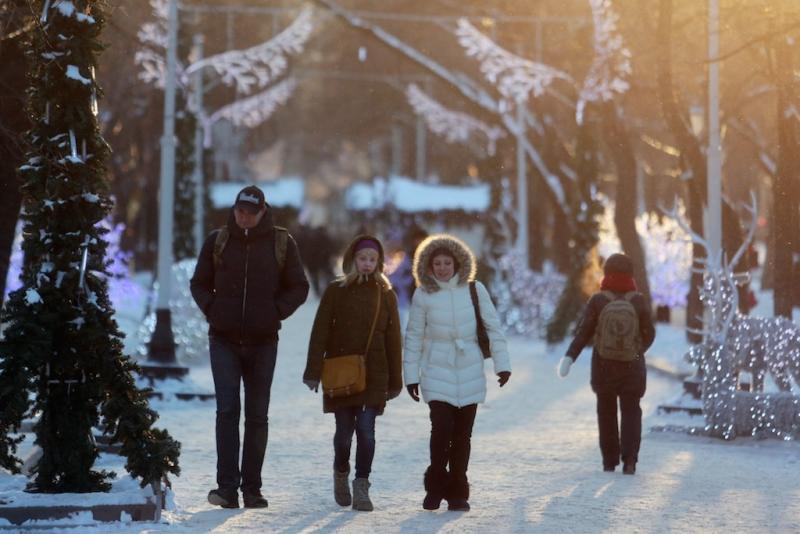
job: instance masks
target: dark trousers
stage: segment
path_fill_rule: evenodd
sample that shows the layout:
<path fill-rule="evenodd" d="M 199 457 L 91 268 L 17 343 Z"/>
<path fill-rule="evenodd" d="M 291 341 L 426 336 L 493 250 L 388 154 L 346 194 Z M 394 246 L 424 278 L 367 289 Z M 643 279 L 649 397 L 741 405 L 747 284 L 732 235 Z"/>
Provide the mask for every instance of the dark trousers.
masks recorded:
<path fill-rule="evenodd" d="M 215 388 L 217 409 L 216 414 L 217 480 L 219 489 L 226 491 L 236 491 L 241 485 L 242 493 L 259 493 L 262 485 L 261 474 L 268 438 L 268 410 L 277 352 L 277 341 L 262 345 L 246 346 L 230 343 L 215 337 L 210 337 L 210 359 Z M 240 385 L 244 383 L 244 404 L 245 424 L 241 458 L 241 471 L 239 467 L 239 427 L 241 407 L 240 394 Z"/>
<path fill-rule="evenodd" d="M 340 472 L 349 472 L 350 468 L 349 462 L 353 435 L 355 432 L 357 442 L 355 464 L 355 478 L 368 478 L 370 473 L 375 451 L 375 423 L 378 411 L 377 409 L 368 407 L 346 407 L 335 410 L 336 429 L 333 440 L 334 450 L 334 468 Z"/>
<path fill-rule="evenodd" d="M 599 442 L 604 466 L 615 466 L 619 464 L 621 456 L 623 462 L 638 462 L 638 454 L 641 442 L 642 414 L 640 406 L 640 398 L 639 394 L 599 392 L 597 396 L 597 409 L 599 433 Z M 621 427 L 618 426 L 617 412 L 618 398 L 621 415 Z"/>
<path fill-rule="evenodd" d="M 426 475 L 426 490 L 450 498 L 468 498 L 468 487 L 467 472 L 471 448 L 471 436 L 477 409 L 477 403 L 458 408 L 446 402 L 432 401 L 429 404 L 431 424 L 430 453 L 430 466 Z"/>

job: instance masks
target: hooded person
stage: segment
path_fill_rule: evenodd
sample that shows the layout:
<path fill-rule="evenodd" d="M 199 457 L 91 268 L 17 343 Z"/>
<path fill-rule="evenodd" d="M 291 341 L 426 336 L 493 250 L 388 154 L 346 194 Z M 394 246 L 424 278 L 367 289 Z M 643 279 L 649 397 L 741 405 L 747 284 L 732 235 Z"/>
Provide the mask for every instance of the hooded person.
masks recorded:
<path fill-rule="evenodd" d="M 469 511 L 469 488 L 467 472 L 471 448 L 471 435 L 478 405 L 486 399 L 486 382 L 484 367 L 484 355 L 478 341 L 478 313 L 488 335 L 491 359 L 501 388 L 511 376 L 507 344 L 495 308 L 485 287 L 475 279 L 477 267 L 474 255 L 467 245 L 453 235 L 435 234 L 422 241 L 415 252 L 413 271 L 417 287 L 413 295 L 405 337 L 404 376 L 408 392 L 416 402 L 420 395 L 428 405 L 431 423 L 430 462 L 423 479 L 426 493 L 422 507 L 429 510 L 439 509 L 442 499 L 448 500 L 448 510 Z M 478 305 L 476 310 L 471 293 L 474 287 Z"/>
<path fill-rule="evenodd" d="M 273 224 L 271 209 L 262 190 L 255 186 L 247 186 L 238 193 L 225 227 L 212 231 L 203 245 L 190 284 L 192 296 L 208 321 L 211 368 L 215 385 L 216 405 L 217 488 L 209 491 L 209 503 L 226 508 L 239 508 L 238 492 L 241 488 L 245 508 L 266 508 L 268 503 L 261 493 L 261 474 L 268 437 L 268 407 L 277 354 L 278 334 L 282 324 L 306 299 L 309 288 L 295 242 L 286 230 Z M 240 388 L 244 383 L 245 426 L 240 465 L 239 426 L 241 407 Z"/>
<path fill-rule="evenodd" d="M 328 285 L 322 296 L 312 329 L 303 381 L 311 390 L 317 391 L 323 374 L 324 360 L 352 354 L 365 354 L 366 378 L 364 391 L 334 398 L 327 393 L 323 396 L 323 412 L 335 414 L 334 458 L 333 473 L 335 501 L 342 506 L 352 505 L 355 510 L 368 511 L 374 509 L 368 493 L 370 485 L 369 481 L 375 449 L 375 418 L 384 412 L 387 401 L 398 396 L 402 388 L 401 339 L 397 300 L 389 280 L 384 274 L 384 249 L 380 241 L 372 235 L 362 234 L 353 239 L 344 253 L 342 265 L 344 275 Z M 348 484 L 352 436 L 355 431 L 357 441 L 352 496 Z"/>
<path fill-rule="evenodd" d="M 599 441 L 604 471 L 613 472 L 622 459 L 624 474 L 634 475 L 641 441 L 641 415 L 640 400 L 646 389 L 645 351 L 652 345 L 655 335 L 651 314 L 643 295 L 638 292 L 634 279 L 634 266 L 630 257 L 616 252 L 605 261 L 601 290 L 593 295 L 586 304 L 574 338 L 558 365 L 557 372 L 563 378 L 567 376 L 573 363 L 587 344 L 592 343 L 591 386 L 597 397 Z M 617 422 L 618 404 L 621 415 L 621 428 Z"/>

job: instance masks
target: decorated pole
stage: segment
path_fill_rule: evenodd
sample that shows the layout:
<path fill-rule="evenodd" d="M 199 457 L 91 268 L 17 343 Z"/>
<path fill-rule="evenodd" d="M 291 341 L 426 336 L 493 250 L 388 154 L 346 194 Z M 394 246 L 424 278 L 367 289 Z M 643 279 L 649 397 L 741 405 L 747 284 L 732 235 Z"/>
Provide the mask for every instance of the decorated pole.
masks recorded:
<path fill-rule="evenodd" d="M 143 370 L 152 377 L 163 378 L 170 376 L 181 376 L 188 373 L 188 369 L 176 367 L 175 345 L 171 322 L 169 305 L 173 259 L 174 193 L 175 156 L 175 101 L 177 58 L 177 32 L 178 28 L 177 7 L 177 0 L 170 0 L 168 8 L 168 24 L 166 58 L 166 73 L 164 99 L 164 129 L 161 141 L 161 155 L 157 271 L 158 288 L 156 307 L 156 325 L 149 346 L 148 362 L 152 365 L 143 366 Z"/>
<path fill-rule="evenodd" d="M 204 174 L 203 161 L 204 141 L 202 122 L 198 120 L 196 124 L 195 134 L 194 181 L 195 190 L 194 199 L 194 236 L 195 252 L 198 257 L 205 237 L 204 226 Z M 197 71 L 194 76 L 194 96 L 197 116 L 203 116 L 203 94 L 204 90 L 203 71 Z M 204 42 L 203 35 L 194 35 L 194 56 L 196 61 L 202 59 Z"/>

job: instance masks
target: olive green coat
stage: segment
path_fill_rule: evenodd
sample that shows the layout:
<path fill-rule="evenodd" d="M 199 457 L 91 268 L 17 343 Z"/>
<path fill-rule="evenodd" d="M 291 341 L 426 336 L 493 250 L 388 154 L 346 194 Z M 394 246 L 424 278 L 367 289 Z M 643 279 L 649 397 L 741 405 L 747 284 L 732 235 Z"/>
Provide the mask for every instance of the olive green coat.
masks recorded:
<path fill-rule="evenodd" d="M 366 360 L 367 374 L 365 391 L 358 395 L 333 399 L 323 396 L 323 412 L 330 413 L 341 407 L 366 406 L 377 408 L 381 414 L 390 395 L 394 398 L 402 389 L 402 351 L 397 299 L 386 278 L 379 272 L 364 281 L 355 280 L 343 287 L 341 279 L 334 281 L 326 288 L 319 305 L 311 334 L 304 380 L 319 381 L 322 373 L 323 358 L 364 352 L 376 309 L 378 288 L 381 287 L 381 306 L 372 341 Z M 352 261 L 352 243 L 345 255 L 345 263 L 348 268 L 348 260 Z"/>

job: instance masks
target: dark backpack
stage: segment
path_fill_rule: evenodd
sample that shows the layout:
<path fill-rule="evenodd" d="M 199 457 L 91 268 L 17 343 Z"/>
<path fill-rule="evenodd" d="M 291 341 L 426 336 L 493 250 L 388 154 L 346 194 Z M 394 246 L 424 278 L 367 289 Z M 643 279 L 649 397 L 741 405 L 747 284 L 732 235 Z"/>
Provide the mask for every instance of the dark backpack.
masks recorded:
<path fill-rule="evenodd" d="M 279 273 L 282 272 L 285 262 L 288 243 L 288 229 L 278 226 L 274 226 L 275 232 L 274 251 L 278 266 Z M 222 263 L 222 253 L 227 243 L 230 236 L 230 232 L 227 226 L 222 226 L 218 232 L 214 243 L 213 256 L 213 263 L 216 271 Z"/>
<path fill-rule="evenodd" d="M 470 294 L 476 318 L 477 332 L 477 337 L 478 343 L 484 358 L 487 359 L 491 357 L 490 342 L 487 331 L 483 322 L 480 312 L 480 306 L 479 304 L 475 281 L 470 281 L 469 286 Z"/>
<path fill-rule="evenodd" d="M 595 331 L 594 346 L 600 356 L 607 359 L 622 361 L 632 361 L 638 358 L 641 346 L 638 314 L 631 301 L 637 292 L 629 292 L 621 297 L 610 291 L 602 291 L 601 293 L 609 298 L 610 302 L 606 304 L 600 313 Z"/>

